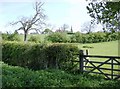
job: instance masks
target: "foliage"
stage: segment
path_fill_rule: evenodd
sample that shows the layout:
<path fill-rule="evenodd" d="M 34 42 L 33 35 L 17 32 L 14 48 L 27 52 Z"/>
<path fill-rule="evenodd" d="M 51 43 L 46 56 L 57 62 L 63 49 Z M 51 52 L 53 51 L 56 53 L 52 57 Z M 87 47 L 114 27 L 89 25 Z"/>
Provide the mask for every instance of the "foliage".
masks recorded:
<path fill-rule="evenodd" d="M 75 43 L 73 42 L 80 43 L 81 43 L 82 35 L 80 32 L 76 32 L 75 35 L 74 33 L 72 37 L 71 35 L 71 42 L 72 42 Z"/>
<path fill-rule="evenodd" d="M 44 34 L 48 34 L 52 33 L 52 30 L 48 29 L 47 27 L 42 33 Z"/>
<path fill-rule="evenodd" d="M 44 70 L 34 71 L 24 68 L 16 66 L 11 66 L 4 63 L 0 63 L 2 64 L 2 84 L 3 88 L 10 87 L 8 88 L 23 87 L 21 88 L 28 87 L 50 87 L 48 88 L 57 87 L 85 87 L 98 88 L 102 87 L 101 88 L 107 87 L 114 88 L 119 88 L 120 86 L 119 81 L 120 83 L 119 79 L 118 81 L 110 80 L 105 80 L 101 77 L 99 76 L 95 76 L 94 74 L 94 76 L 82 74 L 76 75 L 78 74 L 73 75 L 75 74 L 68 73 L 64 71 L 60 70 L 52 70 L 54 69 Z"/>
<path fill-rule="evenodd" d="M 115 32 L 117 29 L 119 32 L 120 23 L 119 25 L 120 22 L 119 17 L 120 19 L 119 15 L 120 17 L 119 13 L 120 15 L 120 9 L 119 4 L 120 6 L 120 1 L 116 2 L 102 2 L 104 1 L 99 2 L 95 0 L 94 2 L 93 0 L 88 4 L 87 8 L 88 12 L 92 18 L 96 19 L 97 21 L 102 23 L 106 25 L 107 29 L 108 27 L 110 31 L 112 29 L 114 28 Z"/>
<path fill-rule="evenodd" d="M 119 32 L 113 32 L 115 33 L 107 32 L 98 32 L 86 34 L 83 34 L 78 32 L 72 35 L 74 36 L 71 36 L 71 42 L 73 43 L 77 42 L 75 43 L 95 43 L 102 42 L 113 41 L 118 40 L 119 36 Z"/>
<path fill-rule="evenodd" d="M 67 33 L 60 32 L 57 32 L 53 33 L 47 36 L 46 38 L 47 40 L 52 42 L 55 43 L 57 42 L 62 43 L 70 42 L 70 39 L 67 35 Z"/>
<path fill-rule="evenodd" d="M 119 36 L 120 32 L 109 32 L 105 31 L 107 32 L 95 32 L 87 34 L 88 33 L 83 33 L 77 32 L 73 34 L 63 33 L 57 32 L 50 34 L 44 34 L 32 35 L 28 35 L 28 40 L 29 42 L 42 43 L 96 43 L 103 42 L 114 41 L 119 39 Z M 11 36 L 8 34 L 2 34 L 3 40 L 14 41 L 21 41 L 22 38 L 23 40 L 22 35 L 16 34 L 15 34 Z"/>
<path fill-rule="evenodd" d="M 41 43 L 40 39 L 36 36 L 31 36 L 28 40 L 28 41 L 37 43 Z"/>
<path fill-rule="evenodd" d="M 12 65 L 16 65 L 35 69 L 39 68 L 38 69 L 40 68 L 38 67 L 43 67 L 44 69 L 44 65 L 43 61 L 45 61 L 46 56 L 43 55 L 45 55 L 43 50 L 45 46 L 44 44 L 39 44 L 39 45 L 31 43 L 26 44 L 18 42 L 3 42 L 2 44 L 3 46 L 2 48 L 3 52 L 3 56 L 2 54 L 3 60 L 4 62 Z M 38 65 L 40 66 L 37 66 Z"/>
<path fill-rule="evenodd" d="M 67 61 L 71 60 L 75 60 L 76 58 L 72 55 L 77 52 L 78 52 L 78 48 L 76 46 L 61 44 L 62 45 L 58 44 L 55 44 L 48 46 L 46 44 L 42 44 L 26 43 L 27 44 L 16 42 L 4 42 L 2 43 L 3 47 L 2 46 L 3 54 L 3 60 L 4 62 L 9 64 L 14 65 L 25 67 L 27 67 L 35 70 L 39 69 L 54 68 L 59 68 L 63 69 L 63 66 L 67 71 L 71 65 L 72 64 Z M 56 66 L 57 65 L 59 66 Z"/>
<path fill-rule="evenodd" d="M 21 39 L 20 39 L 18 34 L 14 33 L 11 34 L 7 33 L 8 34 L 4 33 L 2 35 L 2 39 L 8 41 L 21 41 Z"/>
<path fill-rule="evenodd" d="M 77 57 L 78 56 L 73 54 L 77 54 L 79 50 L 78 49 L 76 46 L 69 44 L 52 44 L 54 45 L 50 45 L 46 50 L 48 51 L 46 51 L 48 59 L 48 67 L 51 68 L 55 68 L 67 70 L 73 70 L 76 66 L 74 63 L 73 65 L 71 61 L 76 59 Z"/>

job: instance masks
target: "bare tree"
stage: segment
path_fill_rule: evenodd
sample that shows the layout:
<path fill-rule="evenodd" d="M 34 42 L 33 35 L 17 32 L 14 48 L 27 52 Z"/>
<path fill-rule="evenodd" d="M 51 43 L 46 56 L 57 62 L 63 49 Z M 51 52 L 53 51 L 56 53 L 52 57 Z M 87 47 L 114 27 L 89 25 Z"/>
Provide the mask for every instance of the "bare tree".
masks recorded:
<path fill-rule="evenodd" d="M 85 22 L 82 27 L 82 30 L 80 31 L 84 32 L 88 33 L 88 34 L 92 32 L 95 26 L 95 25 L 94 21 L 88 21 L 90 22 Z"/>
<path fill-rule="evenodd" d="M 62 31 L 63 29 L 64 33 L 66 29 L 70 27 L 68 26 L 70 25 L 64 24 L 63 25 L 61 28 Z"/>
<path fill-rule="evenodd" d="M 45 21 L 46 16 L 43 12 L 43 11 L 42 7 L 44 3 L 43 4 L 40 0 L 39 2 L 35 2 L 35 8 L 34 6 L 35 14 L 33 16 L 29 17 L 23 17 L 19 20 L 13 23 L 12 24 L 12 25 L 21 24 L 21 26 L 16 30 L 18 31 L 19 30 L 23 30 L 24 32 L 24 41 L 28 40 L 27 39 L 27 35 L 30 30 L 34 30 L 38 32 L 40 32 L 40 28 L 41 29 L 43 25 L 45 25 L 44 21 L 45 23 L 44 19 Z"/>

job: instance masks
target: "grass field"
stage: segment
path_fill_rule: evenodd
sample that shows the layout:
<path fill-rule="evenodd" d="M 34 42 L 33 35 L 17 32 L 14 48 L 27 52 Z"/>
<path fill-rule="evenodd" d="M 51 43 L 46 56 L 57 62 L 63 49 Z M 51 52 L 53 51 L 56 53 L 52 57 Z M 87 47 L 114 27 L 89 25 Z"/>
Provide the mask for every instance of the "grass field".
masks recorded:
<path fill-rule="evenodd" d="M 88 50 L 90 55 L 94 55 L 107 56 L 120 56 L 119 51 L 119 45 L 120 45 L 118 41 L 112 41 L 110 42 L 106 42 L 98 43 L 84 44 L 77 44 L 80 49 L 86 50 L 87 49 Z M 91 60 L 102 62 L 103 62 L 109 58 L 88 58 Z M 111 65 L 105 64 L 102 66 L 100 67 L 103 68 L 110 68 L 111 70 Z M 111 71 L 107 70 L 101 70 L 105 73 L 111 73 Z M 120 67 L 116 65 L 114 65 L 115 70 L 116 69 L 119 69 Z M 118 74 L 120 72 L 114 72 L 114 74 Z M 92 47 L 90 48 L 82 48 L 84 47 Z M 100 64 L 96 64 L 94 63 L 96 66 Z M 90 64 L 87 65 L 92 66 Z M 95 72 L 97 71 L 99 70 L 95 70 Z M 117 60 L 119 60 L 118 58 Z M 114 63 L 116 63 L 115 61 Z"/>
<path fill-rule="evenodd" d="M 79 48 L 84 50 L 88 49 L 89 53 L 89 54 L 93 55 L 97 55 L 110 56 L 120 56 L 118 49 L 118 45 L 120 45 L 118 42 L 119 41 L 110 41 L 112 42 L 107 42 L 97 43 L 83 44 L 78 44 L 78 46 Z M 88 46 L 93 48 L 83 48 L 83 46 Z"/>
<path fill-rule="evenodd" d="M 44 42 L 44 38 L 48 35 L 46 34 L 29 34 L 27 38 L 28 40 L 31 36 L 35 36 L 39 38 L 37 39 L 39 39 L 43 42 Z M 22 42 L 24 38 L 24 35 L 20 34 L 22 35 L 19 35 L 19 36 Z"/>

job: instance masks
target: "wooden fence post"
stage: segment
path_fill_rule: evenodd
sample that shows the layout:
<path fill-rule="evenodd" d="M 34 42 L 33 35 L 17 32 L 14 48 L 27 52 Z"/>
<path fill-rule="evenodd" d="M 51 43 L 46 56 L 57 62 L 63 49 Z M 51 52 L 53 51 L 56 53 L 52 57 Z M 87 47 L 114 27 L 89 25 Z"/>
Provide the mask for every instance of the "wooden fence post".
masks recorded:
<path fill-rule="evenodd" d="M 86 55 L 88 55 L 88 50 L 86 50 Z"/>
<path fill-rule="evenodd" d="M 83 50 L 80 50 L 79 53 L 79 65 L 80 73 L 83 73 L 83 65 L 84 67 L 83 60 L 83 54 L 84 56 Z"/>
<path fill-rule="evenodd" d="M 113 64 L 113 58 L 111 58 L 111 79 L 113 79 L 113 72 L 114 68 L 113 70 L 114 65 Z"/>

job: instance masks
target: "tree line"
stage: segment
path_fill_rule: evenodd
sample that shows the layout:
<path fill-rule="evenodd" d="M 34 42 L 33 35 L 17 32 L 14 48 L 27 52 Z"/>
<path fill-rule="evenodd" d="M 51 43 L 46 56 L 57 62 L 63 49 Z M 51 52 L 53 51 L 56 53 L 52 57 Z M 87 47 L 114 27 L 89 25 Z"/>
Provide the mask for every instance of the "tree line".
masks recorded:
<path fill-rule="evenodd" d="M 119 40 L 120 32 L 113 32 L 115 33 L 109 32 L 98 32 L 88 33 L 90 34 L 86 33 L 82 33 L 78 32 L 71 34 L 70 34 L 66 32 L 54 32 L 47 34 L 43 34 L 33 35 L 31 34 L 28 40 L 28 42 L 42 43 L 41 39 L 45 41 L 42 42 L 46 43 L 44 42 L 55 43 L 92 43 L 105 42 Z M 21 41 L 20 36 L 18 33 L 15 33 L 11 34 L 2 34 L 2 36 L 3 40 L 10 41 Z M 43 36 L 45 37 L 42 37 Z"/>

